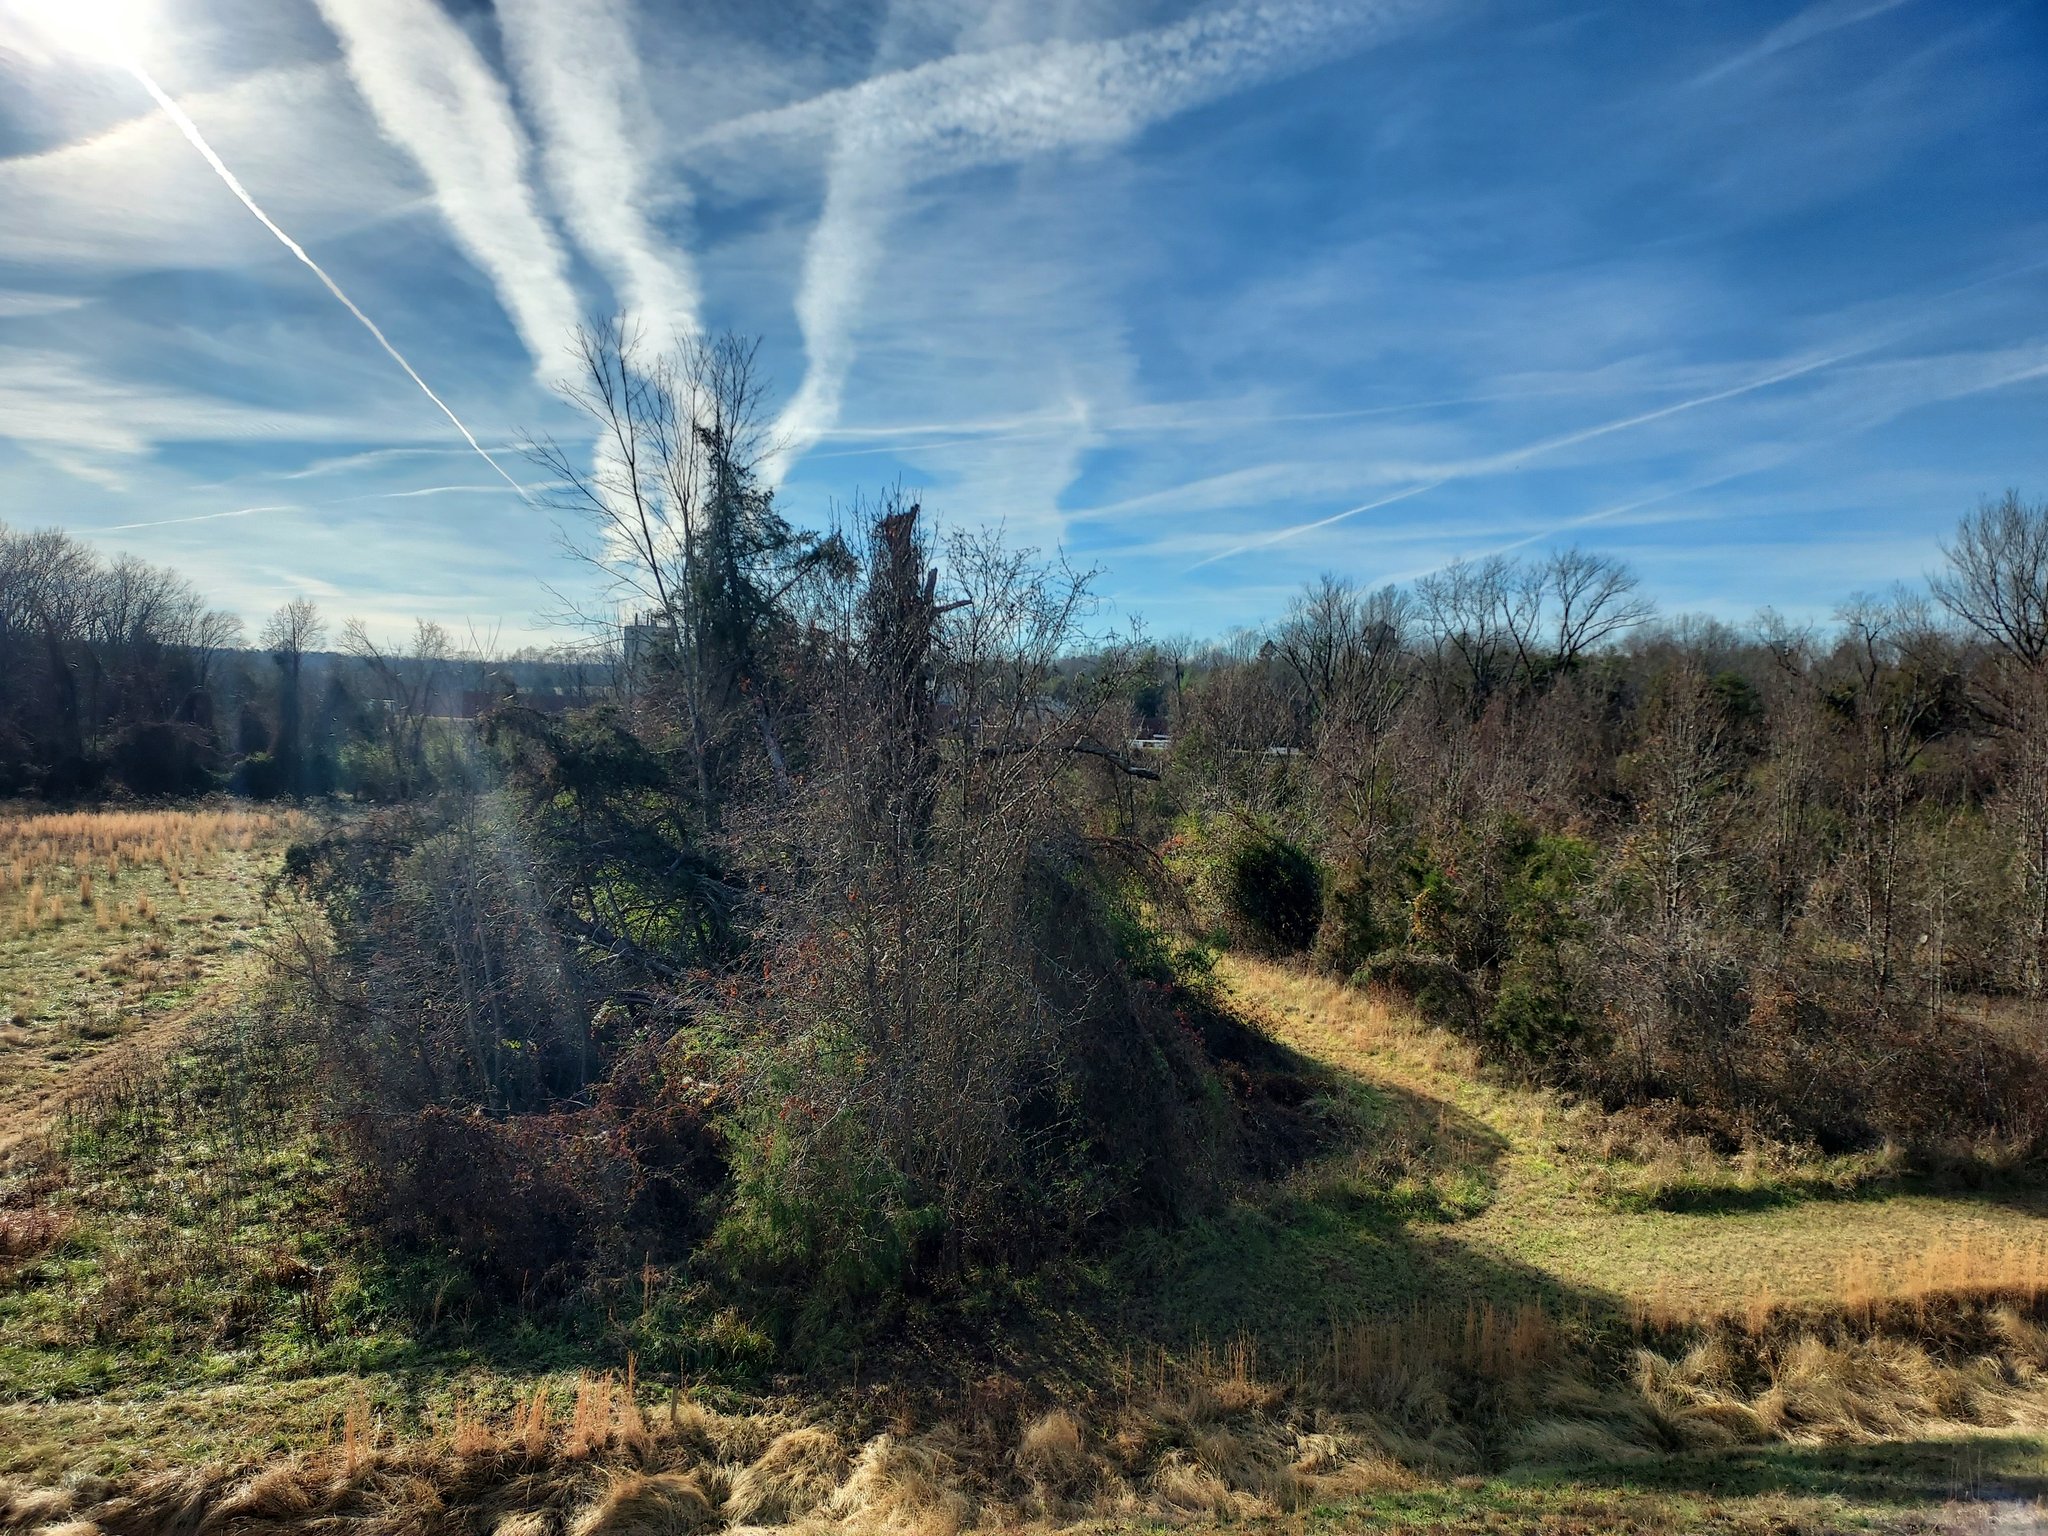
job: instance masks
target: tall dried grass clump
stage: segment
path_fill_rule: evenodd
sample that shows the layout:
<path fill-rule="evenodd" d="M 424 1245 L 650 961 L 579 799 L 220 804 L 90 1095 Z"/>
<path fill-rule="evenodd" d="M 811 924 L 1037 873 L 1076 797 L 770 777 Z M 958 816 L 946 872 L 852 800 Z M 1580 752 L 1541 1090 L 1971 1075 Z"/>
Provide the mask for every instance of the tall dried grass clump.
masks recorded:
<path fill-rule="evenodd" d="M 586 1508 L 568 1527 L 570 1536 L 686 1536 L 720 1527 L 724 1521 L 714 1494 L 701 1471 L 655 1473 L 651 1474 L 627 1471 L 614 1474 L 598 1501 Z"/>
<path fill-rule="evenodd" d="M 882 1433 L 864 1446 L 846 1479 L 827 1499 L 824 1510 L 853 1531 L 902 1533 L 906 1536 L 952 1536 L 973 1523 L 978 1507 L 969 1490 L 969 1472 L 943 1434 L 938 1433 L 912 1438 Z"/>
<path fill-rule="evenodd" d="M 1426 1307 L 1394 1317 L 1334 1326 L 1325 1364 L 1328 1380 L 1341 1389 L 1432 1371 L 1448 1370 L 1489 1381 L 1503 1381 L 1530 1372 L 1558 1355 L 1562 1341 L 1559 1324 L 1535 1302 L 1506 1309 L 1487 1300 L 1457 1307 Z"/>
<path fill-rule="evenodd" d="M 186 877 L 203 869 L 221 852 L 250 852 L 259 841 L 290 832 L 304 824 L 301 814 L 229 807 L 192 810 L 101 810 L 0 815 L 0 894 L 21 896 L 13 926 L 31 934 L 62 917 L 50 894 L 58 881 L 76 885 L 78 911 L 98 910 L 98 881 L 118 885 L 125 870 L 154 866 L 182 896 Z"/>
<path fill-rule="evenodd" d="M 625 1451 L 643 1455 L 653 1444 L 646 1420 L 638 1403 L 636 1362 L 630 1358 L 623 1381 L 609 1373 L 580 1375 L 568 1426 L 562 1445 L 563 1453 L 572 1458 L 585 1458 L 609 1451 Z"/>
<path fill-rule="evenodd" d="M 1811 1333 L 1794 1333 L 1755 1350 L 1733 1331 L 1700 1340 L 1676 1360 L 1644 1348 L 1636 1356 L 1635 1382 L 1644 1399 L 1680 1444 L 1701 1448 L 1770 1441 L 1805 1443 L 1877 1440 L 1919 1434 L 1937 1426 L 2048 1427 L 2048 1403 L 2039 1390 L 2047 1338 L 2007 1311 L 2008 1346 L 1990 1354 L 1954 1356 L 1928 1344 L 1897 1336 L 1827 1338 Z"/>
<path fill-rule="evenodd" d="M 850 1468 L 848 1455 L 839 1437 L 820 1427 L 808 1426 L 788 1430 L 773 1439 L 759 1458 L 733 1476 L 727 1507 L 730 1520 L 739 1525 L 774 1525 L 801 1519 L 819 1508 L 837 1490 Z"/>
<path fill-rule="evenodd" d="M 1700 1446 L 1767 1441 L 1872 1440 L 1922 1432 L 1932 1426 L 2048 1427 L 2048 1254 L 2028 1243 L 1979 1244 L 1959 1239 L 1886 1264 L 1855 1256 L 1843 1265 L 1835 1299 L 1821 1304 L 1780 1303 L 1762 1286 L 1742 1306 L 1718 1316 L 1638 1315 L 1645 1344 L 1634 1353 L 1634 1386 L 1668 1432 L 1682 1444 Z"/>
<path fill-rule="evenodd" d="M 1102 1457 L 1091 1454 L 1080 1422 L 1071 1412 L 1057 1407 L 1032 1420 L 1021 1434 L 1015 1457 L 1016 1467 L 1028 1486 L 1028 1501 L 1033 1513 L 1052 1520 L 1088 1508 L 1100 1493 L 1110 1471 Z"/>

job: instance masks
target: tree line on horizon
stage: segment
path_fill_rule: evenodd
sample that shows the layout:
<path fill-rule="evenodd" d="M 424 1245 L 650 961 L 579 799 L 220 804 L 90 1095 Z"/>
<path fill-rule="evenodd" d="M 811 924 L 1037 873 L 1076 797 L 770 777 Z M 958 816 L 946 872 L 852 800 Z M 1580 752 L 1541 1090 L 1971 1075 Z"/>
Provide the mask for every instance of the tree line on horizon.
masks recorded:
<path fill-rule="evenodd" d="M 420 620 L 402 644 L 381 643 L 356 619 L 335 628 L 309 599 L 282 602 L 250 641 L 240 617 L 208 605 L 194 582 L 173 570 L 124 555 L 108 559 L 61 529 L 18 531 L 0 522 L 0 796 L 69 800 L 119 794 L 143 797 L 188 796 L 223 790 L 257 799 L 342 794 L 369 800 L 408 799 L 433 775 L 433 721 L 468 712 L 477 696 L 539 686 L 582 699 L 608 684 L 606 658 L 528 650 L 503 657 L 485 640 L 462 644 L 440 625 Z"/>

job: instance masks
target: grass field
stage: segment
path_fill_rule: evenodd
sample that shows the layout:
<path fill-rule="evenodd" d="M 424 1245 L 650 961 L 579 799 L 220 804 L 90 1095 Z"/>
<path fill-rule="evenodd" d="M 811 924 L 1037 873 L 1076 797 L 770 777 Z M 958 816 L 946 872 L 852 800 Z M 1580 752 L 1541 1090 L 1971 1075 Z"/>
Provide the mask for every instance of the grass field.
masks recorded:
<path fill-rule="evenodd" d="M 1729 1158 L 1677 1144 L 1620 1145 L 1597 1111 L 1564 1106 L 1554 1094 L 1490 1082 L 1467 1047 L 1331 980 L 1252 959 L 1233 956 L 1222 971 L 1237 1001 L 1278 1038 L 1358 1083 L 1379 1128 L 1360 1172 L 1383 1176 L 1392 1146 L 1432 1223 L 1310 1223 L 1302 1236 L 1354 1247 L 1287 1260 L 1315 1278 L 1300 1307 L 1385 1307 L 1390 1296 L 1480 1295 L 1510 1300 L 1525 1291 L 1664 1317 L 1740 1313 L 1783 1303 L 1833 1303 L 1994 1282 L 2048 1283 L 2048 1189 L 2019 1184 L 1975 1192 L 1945 1192 L 1901 1178 L 1883 1154 L 1838 1158 L 1756 1155 Z M 1250 1314 L 1290 1304 L 1283 1272 L 1259 1277 L 1256 1303 L 1240 1322 L 1218 1316 L 1207 1325 L 1220 1334 L 1258 1325 Z M 1343 1175 L 1325 1167 L 1302 1179 L 1299 1193 L 1327 1192 Z M 1376 1262 L 1375 1249 L 1392 1230 L 1399 1250 Z"/>
<path fill-rule="evenodd" d="M 61 1103 L 112 1045 L 155 1048 L 179 1038 L 187 1015 L 211 990 L 239 986 L 263 935 L 263 887 L 296 816 L 235 808 L 0 814 L 0 1111 L 0 1158 L 47 1127 Z"/>
<path fill-rule="evenodd" d="M 2027 1530 L 2048 1490 L 2048 1332 L 2018 1315 L 2048 1293 L 2048 1201 L 2024 1183 L 1965 1193 L 1916 1182 L 1881 1154 L 1835 1159 L 1785 1152 L 1718 1157 L 1482 1073 L 1466 1047 L 1361 994 L 1283 966 L 1229 956 L 1219 974 L 1237 1006 L 1314 1064 L 1352 1144 L 1186 1228 L 1140 1234 L 989 1324 L 988 1375 L 938 1421 L 880 1387 L 806 1400 L 796 1385 L 677 1375 L 662 1331 L 693 1297 L 628 1286 L 586 1333 L 472 1311 L 453 1272 L 391 1267 L 339 1223 L 338 1172 L 287 1090 L 297 1065 L 264 1019 L 287 1005 L 254 964 L 282 822 L 197 817 L 105 878 L 105 828 L 20 828 L 0 926 L 17 1013 L 0 1080 L 21 1154 L 0 1198 L 0 1471 L 50 1487 L 170 1468 L 178 1497 L 260 1513 L 224 1468 L 278 1456 L 263 1498 L 381 1530 L 688 1530 L 816 1516 L 844 1528 L 944 1533 L 963 1524 L 1072 1523 L 1122 1530 L 1250 1517 L 1272 1530 L 1630 1531 Z M 529 1490 L 533 1523 L 421 1523 L 426 1506 L 453 1510 L 490 1467 Z M 1834 1326 L 1889 1319 L 1962 1341 L 1939 1361 L 1904 1334 L 1808 1339 L 1802 1308 Z M 80 871 L 94 872 L 92 901 L 151 902 L 154 914 L 81 918 Z M 0 1511 L 0 1530 L 53 1522 L 71 1507 L 62 1498 Z M 73 915 L 22 919 L 35 882 L 65 889 Z M 1068 1381 L 1074 1413 L 1043 1413 L 1020 1382 Z M 138 1024 L 100 1034 L 75 1027 L 93 1006 Z M 1987 1322 L 1950 1317 L 1958 1293 L 1987 1297 Z M 123 1040 L 148 1046 L 148 1071 L 121 1068 Z M 1665 1353 L 1628 1365 L 1632 1341 L 1669 1338 Z M 136 1505 L 105 1529 L 147 1529 L 155 1514 Z M 629 1396 L 620 1376 L 662 1359 Z"/>

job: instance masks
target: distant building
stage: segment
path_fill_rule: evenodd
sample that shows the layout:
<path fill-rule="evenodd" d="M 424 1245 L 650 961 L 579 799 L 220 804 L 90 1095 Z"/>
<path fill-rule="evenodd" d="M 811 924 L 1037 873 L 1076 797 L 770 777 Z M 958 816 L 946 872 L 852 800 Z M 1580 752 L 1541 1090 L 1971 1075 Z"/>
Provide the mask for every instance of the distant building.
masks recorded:
<path fill-rule="evenodd" d="M 650 610 L 633 616 L 626 621 L 621 631 L 623 664 L 629 676 L 637 676 L 641 663 L 661 650 L 669 643 L 670 629 L 666 619 L 657 611 Z"/>

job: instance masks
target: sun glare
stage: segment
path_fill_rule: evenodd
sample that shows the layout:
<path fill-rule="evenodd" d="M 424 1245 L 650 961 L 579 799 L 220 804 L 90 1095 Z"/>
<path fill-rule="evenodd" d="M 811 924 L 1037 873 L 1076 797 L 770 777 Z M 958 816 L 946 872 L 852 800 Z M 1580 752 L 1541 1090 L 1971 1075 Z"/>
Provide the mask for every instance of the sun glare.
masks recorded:
<path fill-rule="evenodd" d="M 29 34 L 52 53 L 125 66 L 135 58 L 153 6 L 146 0 L 14 0 L 6 9 L 20 18 Z"/>

